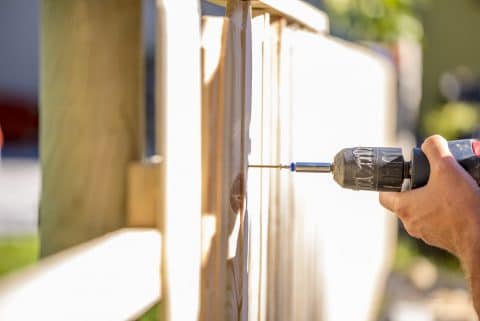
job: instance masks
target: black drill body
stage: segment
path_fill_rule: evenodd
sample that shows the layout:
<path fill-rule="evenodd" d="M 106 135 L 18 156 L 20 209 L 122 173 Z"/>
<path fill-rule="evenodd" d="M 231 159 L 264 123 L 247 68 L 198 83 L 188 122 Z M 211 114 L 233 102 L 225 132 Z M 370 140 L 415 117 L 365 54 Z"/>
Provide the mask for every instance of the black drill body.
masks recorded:
<path fill-rule="evenodd" d="M 357 147 L 353 148 L 346 148 L 340 151 L 335 157 L 332 165 L 333 179 L 342 187 L 357 190 L 386 191 L 401 191 L 405 180 L 410 179 L 409 187 L 413 189 L 421 187 L 427 184 L 430 172 L 430 168 L 428 160 L 422 150 L 416 147 L 412 150 L 410 162 L 405 161 L 401 148 L 365 147 Z M 476 154 L 474 146 L 475 141 L 471 140 L 458 140 L 449 142 L 449 148 L 455 158 L 462 167 L 480 184 L 480 157 Z"/>

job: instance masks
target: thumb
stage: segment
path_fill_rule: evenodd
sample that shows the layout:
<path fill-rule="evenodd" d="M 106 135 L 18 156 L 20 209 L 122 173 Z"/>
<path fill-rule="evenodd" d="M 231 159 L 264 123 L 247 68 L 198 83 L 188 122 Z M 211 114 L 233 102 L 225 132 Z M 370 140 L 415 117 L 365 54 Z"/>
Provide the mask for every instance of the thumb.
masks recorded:
<path fill-rule="evenodd" d="M 422 150 L 425 154 L 431 166 L 437 163 L 441 160 L 447 158 L 451 158 L 452 154 L 449 149 L 448 143 L 442 136 L 438 135 L 434 135 L 427 138 L 423 143 L 421 147 Z"/>

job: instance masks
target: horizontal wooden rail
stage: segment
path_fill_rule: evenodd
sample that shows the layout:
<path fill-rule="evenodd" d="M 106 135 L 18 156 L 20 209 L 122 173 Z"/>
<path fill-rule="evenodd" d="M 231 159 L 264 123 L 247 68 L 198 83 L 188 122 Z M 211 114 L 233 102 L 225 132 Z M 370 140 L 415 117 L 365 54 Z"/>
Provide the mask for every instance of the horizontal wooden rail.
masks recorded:
<path fill-rule="evenodd" d="M 296 23 L 310 30 L 321 33 L 329 33 L 329 20 L 326 14 L 309 4 L 299 0 L 251 0 L 252 9 L 257 9 L 262 10 L 276 16 L 280 16 L 285 18 L 290 22 Z M 207 0 L 210 2 L 219 5 L 226 6 L 227 0 Z"/>
<path fill-rule="evenodd" d="M 161 240 L 160 233 L 153 229 L 121 229 L 44 259 L 36 265 L 8 276 L 0 282 L 0 320 L 10 321 L 17 320 L 128 320 L 137 318 L 160 299 L 160 250 Z"/>

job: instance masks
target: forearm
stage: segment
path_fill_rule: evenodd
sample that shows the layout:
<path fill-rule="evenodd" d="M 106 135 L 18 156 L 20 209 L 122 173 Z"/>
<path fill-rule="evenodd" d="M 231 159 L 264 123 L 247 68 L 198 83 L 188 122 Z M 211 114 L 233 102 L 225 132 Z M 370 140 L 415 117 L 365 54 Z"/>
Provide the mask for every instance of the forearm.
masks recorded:
<path fill-rule="evenodd" d="M 470 282 L 472 297 L 473 303 L 478 316 L 480 319 L 480 278 L 478 274 L 474 277 L 470 277 Z"/>
<path fill-rule="evenodd" d="M 480 319 L 480 268 L 476 268 L 470 269 L 470 271 L 467 271 L 467 276 L 471 290 L 471 293 L 474 307 Z"/>
<path fill-rule="evenodd" d="M 462 262 L 471 291 L 472 298 L 474 306 L 478 316 L 480 317 L 480 229 L 479 227 L 472 237 L 469 245 L 462 255 L 460 255 L 460 259 Z"/>

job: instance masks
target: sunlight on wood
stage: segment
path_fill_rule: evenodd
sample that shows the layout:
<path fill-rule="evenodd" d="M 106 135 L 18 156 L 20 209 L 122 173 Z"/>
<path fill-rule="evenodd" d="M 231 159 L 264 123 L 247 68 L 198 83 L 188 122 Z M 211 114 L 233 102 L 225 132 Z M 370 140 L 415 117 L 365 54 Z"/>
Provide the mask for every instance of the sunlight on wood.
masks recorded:
<path fill-rule="evenodd" d="M 162 291 L 164 298 L 163 321 L 193 321 L 198 319 L 199 307 L 201 251 L 201 70 L 200 57 L 201 49 L 199 0 L 157 0 L 156 89 L 156 135 L 157 151 L 163 158 L 161 169 L 162 186 L 159 191 L 162 203 L 160 207 L 160 226 L 164 239 L 162 252 L 164 260 L 162 272 Z"/>
<path fill-rule="evenodd" d="M 0 320 L 18 321 L 29 320 L 70 321 L 97 320 L 128 320 L 138 317 L 160 299 L 160 249 L 161 239 L 158 231 L 151 229 L 122 229 L 41 260 L 37 265 L 15 273 L 0 281 Z"/>
<path fill-rule="evenodd" d="M 157 227 L 157 212 L 159 204 L 159 195 L 158 190 L 160 182 L 159 171 L 161 161 L 161 157 L 157 156 L 150 159 L 139 162 L 133 162 L 128 166 L 127 185 L 127 226 L 132 227 Z"/>
<path fill-rule="evenodd" d="M 140 1 L 120 0 L 92 0 L 78 1 L 46 0 L 37 2 L 41 5 L 40 88 L 39 103 L 41 107 L 40 127 L 41 195 L 39 214 L 41 240 L 40 255 L 44 257 L 123 227 L 126 219 L 127 168 L 130 162 L 138 161 L 142 158 L 144 150 L 144 75 L 145 63 L 142 51 L 142 6 Z"/>
<path fill-rule="evenodd" d="M 231 183 L 227 175 L 229 166 L 231 143 L 226 137 L 230 137 L 230 123 L 226 117 L 229 113 L 227 101 L 226 83 L 227 72 L 226 63 L 227 49 L 230 43 L 228 18 L 218 17 L 202 17 L 202 48 L 203 70 L 202 107 L 202 221 L 215 219 L 214 234 L 210 243 L 203 241 L 202 246 L 202 254 L 204 258 L 202 264 L 200 321 L 225 321 L 227 288 L 227 259 L 229 208 Z M 202 226 L 202 239 L 210 238 L 210 232 Z"/>
<path fill-rule="evenodd" d="M 307 175 L 295 175 L 295 217 L 304 216 L 297 226 L 295 242 L 300 250 L 296 251 L 294 260 L 298 266 L 294 273 L 299 292 L 303 299 L 298 301 L 296 310 L 303 313 L 298 319 L 308 318 L 309 309 L 323 301 L 325 320 L 371 320 L 381 295 L 393 249 L 395 234 L 395 220 L 391 215 L 387 215 L 378 202 L 378 194 L 340 189 L 329 176 Z M 292 45 L 297 49 L 292 56 L 292 78 L 297 80 L 292 83 L 293 101 L 293 154 L 295 159 L 328 159 L 342 148 L 354 146 L 390 146 L 393 130 L 391 113 L 395 108 L 395 81 L 393 69 L 390 63 L 366 48 L 333 38 L 296 30 L 292 36 Z M 320 290 L 306 295 L 304 289 L 316 283 Z M 356 266 L 352 274 L 352 264 Z"/>

